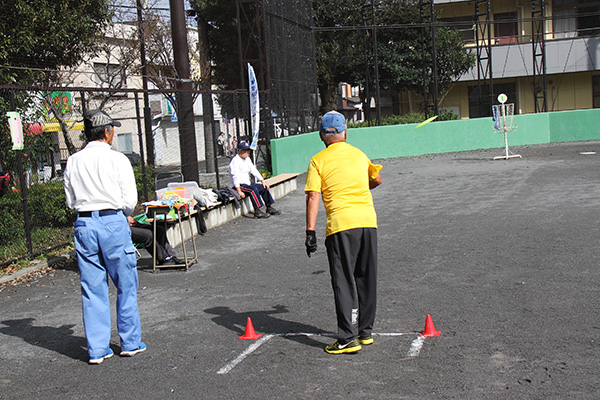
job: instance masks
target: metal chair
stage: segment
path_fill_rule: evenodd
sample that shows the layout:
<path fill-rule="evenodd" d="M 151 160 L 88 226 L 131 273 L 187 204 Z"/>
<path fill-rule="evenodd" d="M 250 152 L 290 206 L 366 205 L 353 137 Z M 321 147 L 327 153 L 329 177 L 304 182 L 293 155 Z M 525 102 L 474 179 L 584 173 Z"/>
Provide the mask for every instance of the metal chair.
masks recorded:
<path fill-rule="evenodd" d="M 164 188 L 171 182 L 178 182 L 172 178 L 178 178 L 180 182 L 184 182 L 184 175 L 180 172 L 160 172 L 155 175 L 155 191 Z"/>

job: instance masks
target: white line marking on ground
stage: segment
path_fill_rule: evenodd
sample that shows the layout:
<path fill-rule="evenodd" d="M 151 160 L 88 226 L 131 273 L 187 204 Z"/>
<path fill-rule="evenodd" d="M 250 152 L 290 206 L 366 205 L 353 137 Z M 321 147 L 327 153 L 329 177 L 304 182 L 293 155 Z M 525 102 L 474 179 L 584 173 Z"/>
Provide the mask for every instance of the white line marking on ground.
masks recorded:
<path fill-rule="evenodd" d="M 373 336 L 398 336 L 411 335 L 415 333 L 373 333 Z"/>
<path fill-rule="evenodd" d="M 237 357 L 229 363 L 217 371 L 217 374 L 226 374 L 229 372 L 249 355 L 257 349 L 264 343 L 273 337 L 309 336 L 318 336 L 335 337 L 336 335 L 332 333 L 280 333 L 278 334 L 268 334 L 264 335 L 251 345 Z M 411 349 L 409 350 L 408 357 L 413 357 L 417 356 L 423 344 L 424 337 L 418 337 L 411 345 Z M 411 335 L 415 333 L 373 333 L 373 336 L 398 336 Z M 420 341 L 416 353 L 412 355 L 414 346 L 416 341 Z"/>
<path fill-rule="evenodd" d="M 305 333 L 299 332 L 301 333 L 292 332 L 294 333 L 287 333 L 273 334 L 273 336 L 289 337 L 290 336 L 328 336 L 332 337 L 336 335 L 332 333 Z"/>
<path fill-rule="evenodd" d="M 252 344 L 243 352 L 236 358 L 228 364 L 221 368 L 216 374 L 226 374 L 231 371 L 234 367 L 242 361 L 250 354 L 258 348 L 265 342 L 273 337 L 275 335 L 265 335 L 260 338 L 254 343 Z"/>
<path fill-rule="evenodd" d="M 409 350 L 406 356 L 411 358 L 416 357 L 419 353 L 423 345 L 425 338 L 425 336 L 419 336 L 415 339 L 414 339 Z"/>

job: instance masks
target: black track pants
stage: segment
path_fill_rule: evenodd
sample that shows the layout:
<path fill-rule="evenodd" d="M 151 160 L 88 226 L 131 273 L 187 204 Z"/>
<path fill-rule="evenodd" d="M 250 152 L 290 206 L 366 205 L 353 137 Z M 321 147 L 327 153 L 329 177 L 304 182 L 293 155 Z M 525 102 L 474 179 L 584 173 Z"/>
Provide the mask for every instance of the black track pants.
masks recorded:
<path fill-rule="evenodd" d="M 336 233 L 327 237 L 325 241 L 329 263 L 337 317 L 338 329 L 338 338 L 340 342 L 345 343 L 358 336 L 371 336 L 376 312 L 377 292 L 377 228 L 358 228 Z"/>

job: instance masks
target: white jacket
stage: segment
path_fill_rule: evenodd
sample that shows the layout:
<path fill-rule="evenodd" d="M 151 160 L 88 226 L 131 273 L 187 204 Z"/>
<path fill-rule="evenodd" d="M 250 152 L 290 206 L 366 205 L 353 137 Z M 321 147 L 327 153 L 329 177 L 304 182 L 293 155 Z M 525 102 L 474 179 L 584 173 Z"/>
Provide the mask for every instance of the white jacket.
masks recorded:
<path fill-rule="evenodd" d="M 259 171 L 255 167 L 250 157 L 243 159 L 238 153 L 231 161 L 229 165 L 229 187 L 235 188 L 240 186 L 241 184 L 245 184 L 249 185 L 251 183 L 250 179 L 250 175 L 252 175 L 257 179 L 257 183 L 263 180 L 263 178 Z"/>

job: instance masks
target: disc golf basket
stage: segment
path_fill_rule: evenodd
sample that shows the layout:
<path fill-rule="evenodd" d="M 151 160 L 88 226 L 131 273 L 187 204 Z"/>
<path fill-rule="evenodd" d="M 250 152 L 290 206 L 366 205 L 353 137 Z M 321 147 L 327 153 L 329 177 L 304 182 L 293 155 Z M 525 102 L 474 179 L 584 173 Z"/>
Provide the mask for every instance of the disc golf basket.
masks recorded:
<path fill-rule="evenodd" d="M 518 126 L 513 125 L 514 107 L 514 103 L 506 104 L 505 103 L 507 99 L 506 95 L 501 95 L 497 97 L 501 104 L 492 106 L 494 129 L 498 133 L 504 133 L 505 149 L 505 155 L 494 157 L 494 160 L 516 158 L 522 158 L 521 155 L 515 154 L 509 151 L 508 142 L 508 132 L 514 132 Z"/>

